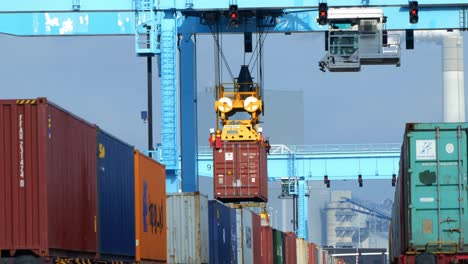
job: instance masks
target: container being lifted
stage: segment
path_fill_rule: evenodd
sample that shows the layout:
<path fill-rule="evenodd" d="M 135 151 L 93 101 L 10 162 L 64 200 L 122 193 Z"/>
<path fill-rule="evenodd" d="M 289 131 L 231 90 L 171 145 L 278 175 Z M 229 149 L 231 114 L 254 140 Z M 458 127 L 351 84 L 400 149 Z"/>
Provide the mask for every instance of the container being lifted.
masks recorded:
<path fill-rule="evenodd" d="M 214 198 L 224 202 L 267 202 L 268 198 L 267 157 L 270 146 L 269 141 L 264 138 L 262 129 L 259 125 L 259 117 L 263 110 L 260 86 L 252 81 L 248 66 L 242 65 L 239 76 L 233 84 L 225 84 L 217 86 L 215 108 L 221 128 L 211 129 L 209 141 L 213 149 L 214 177 Z"/>

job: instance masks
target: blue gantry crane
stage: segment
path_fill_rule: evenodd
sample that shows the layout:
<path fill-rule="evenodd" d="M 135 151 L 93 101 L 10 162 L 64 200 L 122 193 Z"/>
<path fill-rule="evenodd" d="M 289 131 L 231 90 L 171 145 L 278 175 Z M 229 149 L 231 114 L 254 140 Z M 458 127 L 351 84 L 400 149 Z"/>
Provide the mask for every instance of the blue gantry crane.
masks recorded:
<path fill-rule="evenodd" d="M 199 34 L 208 34 L 213 23 L 220 26 L 221 34 L 232 33 L 257 32 L 259 28 L 267 28 L 270 33 L 316 32 L 327 32 L 326 54 L 319 64 L 321 70 L 338 71 L 358 71 L 362 65 L 383 64 L 399 65 L 399 40 L 390 41 L 387 32 L 399 30 L 411 30 L 457 29 L 464 30 L 468 27 L 467 14 L 468 0 L 427 0 L 418 4 L 414 14 L 414 1 L 398 0 L 338 0 L 320 1 L 298 0 L 217 0 L 180 0 L 164 1 L 142 0 L 75 0 L 69 1 L 47 0 L 42 1 L 25 0 L 21 1 L 1 1 L 0 6 L 0 33 L 22 36 L 78 36 L 101 35 L 135 35 L 135 53 L 140 56 L 158 56 L 161 85 L 161 155 L 167 169 L 168 191 L 172 192 L 180 189 L 189 192 L 198 190 L 197 174 L 196 95 L 196 42 L 192 36 Z M 239 10 L 238 26 L 229 23 L 228 10 L 234 4 Z M 326 3 L 325 19 L 318 11 L 320 3 Z"/>

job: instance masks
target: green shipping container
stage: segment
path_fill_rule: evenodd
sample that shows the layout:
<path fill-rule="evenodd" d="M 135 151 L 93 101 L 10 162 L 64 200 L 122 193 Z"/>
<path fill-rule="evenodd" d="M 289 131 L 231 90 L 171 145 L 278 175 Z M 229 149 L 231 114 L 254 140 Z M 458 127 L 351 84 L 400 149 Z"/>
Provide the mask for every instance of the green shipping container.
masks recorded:
<path fill-rule="evenodd" d="M 284 250 L 284 233 L 281 232 L 281 231 L 274 229 L 273 230 L 273 242 L 274 260 L 274 264 L 284 264 L 284 256 L 283 258 Z"/>
<path fill-rule="evenodd" d="M 400 172 L 396 190 L 392 219 L 390 239 L 390 253 L 395 257 L 408 251 L 423 251 L 468 252 L 468 245 L 465 244 L 468 237 L 467 192 L 467 150 L 468 146 L 467 139 L 468 123 L 436 123 L 432 124 L 407 124 L 400 162 Z"/>

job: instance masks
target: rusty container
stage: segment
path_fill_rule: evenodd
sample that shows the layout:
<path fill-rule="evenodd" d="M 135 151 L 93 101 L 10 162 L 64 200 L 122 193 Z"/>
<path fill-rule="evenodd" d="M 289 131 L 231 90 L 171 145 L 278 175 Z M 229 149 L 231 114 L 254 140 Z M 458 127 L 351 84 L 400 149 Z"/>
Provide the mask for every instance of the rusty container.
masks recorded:
<path fill-rule="evenodd" d="M 262 255 L 257 253 L 262 251 L 262 232 L 261 219 L 260 215 L 253 213 L 252 216 L 252 230 L 253 250 L 253 263 L 258 264 L 262 263 Z M 272 240 L 271 243 L 272 245 Z"/>
<path fill-rule="evenodd" d="M 135 219 L 136 227 L 136 255 L 135 259 L 139 261 L 167 262 L 167 235 L 166 212 L 166 179 L 165 166 L 153 160 L 139 152 L 135 151 L 134 155 L 135 173 L 135 211 L 136 215 Z"/>
<path fill-rule="evenodd" d="M 266 148 L 258 142 L 242 142 L 222 142 L 222 148 L 214 148 L 213 158 L 214 168 L 214 198 L 224 202 L 256 201 L 257 202 L 267 202 L 268 198 L 267 158 Z"/>
<path fill-rule="evenodd" d="M 285 234 L 285 264 L 296 264 L 297 262 L 297 253 L 296 236 L 294 233 L 290 232 L 289 232 Z"/>
<path fill-rule="evenodd" d="M 262 264 L 267 264 L 274 263 L 273 244 L 274 246 L 273 239 L 273 231 L 271 227 L 269 226 L 262 226 L 261 229 L 260 236 L 261 242 L 260 240 L 261 247 L 260 251 L 256 250 L 256 255 L 260 255 L 260 261 L 256 260 L 255 264 L 259 263 Z"/>
<path fill-rule="evenodd" d="M 313 243 L 309 243 L 308 246 L 308 264 L 316 264 L 318 263 L 318 259 L 316 245 Z"/>
<path fill-rule="evenodd" d="M 97 128 L 43 98 L 26 100 L 0 100 L 0 249 L 12 257 L 18 250 L 32 252 L 41 256 L 54 255 L 53 250 L 68 251 L 95 254 L 97 250 L 96 221 L 96 177 L 97 173 L 96 156 L 96 144 Z"/>

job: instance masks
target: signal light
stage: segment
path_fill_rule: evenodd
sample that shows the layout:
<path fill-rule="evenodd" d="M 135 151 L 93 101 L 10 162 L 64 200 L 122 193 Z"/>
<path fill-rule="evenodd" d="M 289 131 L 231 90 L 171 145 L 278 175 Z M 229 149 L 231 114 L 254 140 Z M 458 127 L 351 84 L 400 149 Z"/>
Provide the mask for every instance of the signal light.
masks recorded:
<path fill-rule="evenodd" d="M 358 176 L 358 181 L 359 187 L 363 187 L 363 183 L 362 176 L 360 173 Z"/>
<path fill-rule="evenodd" d="M 411 24 L 419 23 L 418 22 L 418 2 L 416 1 L 409 1 L 409 19 Z"/>
<path fill-rule="evenodd" d="M 330 189 L 330 180 L 328 179 L 328 175 L 325 175 L 324 178 L 324 183 L 328 189 L 329 187 Z"/>
<path fill-rule="evenodd" d="M 392 186 L 394 187 L 396 184 L 396 174 L 393 174 L 392 177 Z"/>
<path fill-rule="evenodd" d="M 318 14 L 317 23 L 318 21 L 319 25 L 325 25 L 327 24 L 328 12 L 328 8 L 327 3 L 320 3 L 319 5 Z"/>
<path fill-rule="evenodd" d="M 412 29 L 406 29 L 405 37 L 406 39 L 406 49 L 414 49 L 414 30 Z"/>
<path fill-rule="evenodd" d="M 238 27 L 239 25 L 238 7 L 237 5 L 230 5 L 229 10 L 229 26 L 232 27 Z"/>

